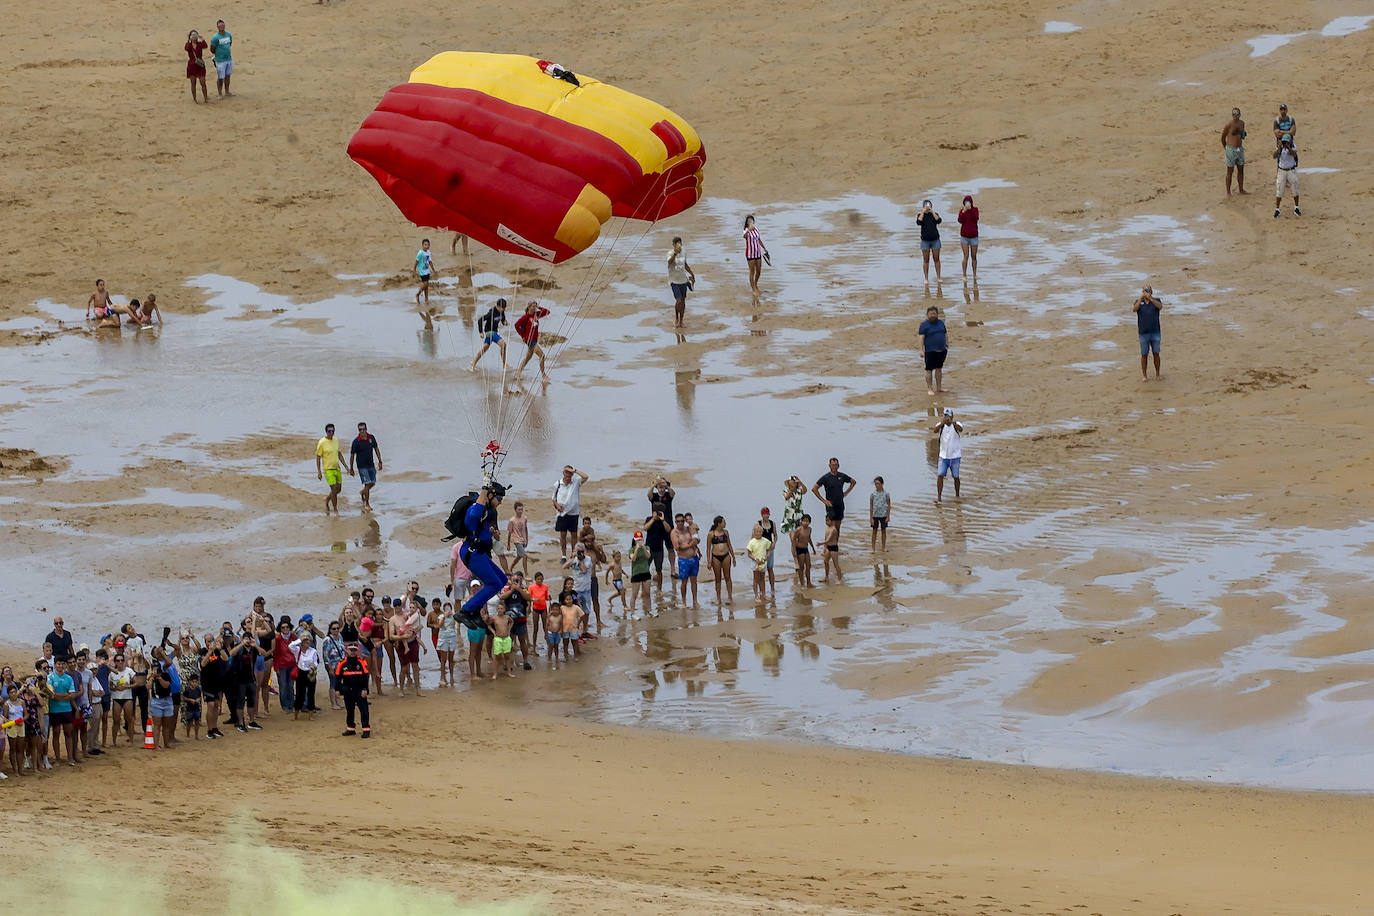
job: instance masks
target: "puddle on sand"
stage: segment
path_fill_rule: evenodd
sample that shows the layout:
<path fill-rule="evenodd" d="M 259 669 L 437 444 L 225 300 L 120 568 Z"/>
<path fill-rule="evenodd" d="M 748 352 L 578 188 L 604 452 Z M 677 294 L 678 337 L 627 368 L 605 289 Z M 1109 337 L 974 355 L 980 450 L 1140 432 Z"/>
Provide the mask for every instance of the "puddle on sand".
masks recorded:
<path fill-rule="evenodd" d="M 1249 57 L 1254 58 L 1263 57 L 1307 34 L 1307 32 L 1284 34 L 1266 34 L 1247 40 L 1246 44 L 1250 46 L 1251 50 Z"/>
<path fill-rule="evenodd" d="M 1325 37 L 1344 37 L 1367 29 L 1374 20 L 1374 15 L 1365 15 L 1363 16 L 1345 16 L 1334 19 L 1325 25 L 1321 30 L 1320 34 Z"/>
<path fill-rule="evenodd" d="M 884 474 L 901 518 L 894 536 L 916 547 L 912 566 L 868 564 L 861 524 L 846 529 L 848 584 L 797 595 L 783 572 L 778 609 L 750 609 L 743 575 L 735 613 L 667 607 L 653 622 L 615 623 L 597 652 L 595 689 L 561 692 L 569 679 L 530 678 L 518 688 L 604 720 L 823 740 L 896 750 L 1277 784 L 1347 786 L 1347 762 L 1370 754 L 1365 744 L 1318 736 L 1361 714 L 1336 697 L 1307 697 L 1307 715 L 1219 734 L 1201 719 L 1153 713 L 1153 705 L 1187 686 L 1169 672 L 1070 714 L 1039 711 L 1021 695 L 1107 626 L 1142 626 L 1159 615 L 1162 653 L 1215 632 L 1228 569 L 1248 577 L 1245 588 L 1288 594 L 1293 625 L 1183 668 L 1189 680 L 1226 686 L 1241 675 L 1325 665 L 1335 678 L 1365 655 L 1300 662 L 1285 647 L 1335 620 L 1323 616 L 1314 584 L 1331 571 L 1312 546 L 1317 544 L 1343 569 L 1360 570 L 1372 531 L 1273 533 L 1244 522 L 1179 523 L 1165 530 L 1131 522 L 1119 507 L 1153 499 L 1147 468 L 1121 491 L 1120 456 L 1086 452 L 1049 482 L 1039 467 L 1005 475 L 996 499 L 929 512 L 934 457 L 925 416 L 895 416 L 883 405 L 920 374 L 909 366 L 911 315 L 929 301 L 952 310 L 990 303 L 1005 317 L 986 321 L 988 337 L 1017 345 L 1038 321 L 1081 336 L 1086 349 L 1131 355 L 1119 341 L 1135 342 L 1126 301 L 1145 277 L 1130 262 L 1137 246 L 1168 247 L 1183 263 L 1204 263 L 1203 243 L 1189 223 L 1153 215 L 1080 223 L 1069 214 L 998 214 L 994 192 L 1010 183 L 985 177 L 947 184 L 900 202 L 866 195 L 754 208 L 737 201 L 709 199 L 675 225 L 652 228 L 578 328 L 547 386 L 532 384 L 529 397 L 504 397 L 498 374 L 461 370 L 475 350 L 474 309 L 514 290 L 512 260 L 480 259 L 472 280 L 438 286 L 445 315 L 432 332 L 419 331 L 409 287 L 387 290 L 375 275 L 359 274 L 354 293 L 299 303 L 227 277 L 205 275 L 190 282 L 211 292 L 209 312 L 172 318 L 161 334 L 63 335 L 34 347 L 0 349 L 0 379 L 16 401 L 0 418 L 7 441 L 75 460 L 58 482 L 113 480 L 146 461 L 167 477 L 111 501 L 213 510 L 227 522 L 187 534 L 125 537 L 14 516 L 33 484 L 0 484 L 0 520 L 63 541 L 22 557 L 0 556 L 12 608 L 46 605 L 59 575 L 66 596 L 116 621 L 144 606 L 184 608 L 187 622 L 214 624 L 256 592 L 282 608 L 324 608 L 342 586 L 395 582 L 443 562 L 438 512 L 471 477 L 473 445 L 503 429 L 511 454 L 505 475 L 518 495 L 545 493 L 564 461 L 594 470 L 583 500 L 641 513 L 650 472 L 662 469 L 680 486 L 677 507 L 704 517 L 724 513 L 741 543 L 761 504 L 778 509 L 781 478 L 793 471 L 812 481 L 833 453 L 860 482 L 859 507 L 875 473 Z M 346 431 L 360 418 L 379 436 L 386 460 L 374 518 L 319 519 L 312 444 L 328 420 Z M 945 214 L 945 268 L 957 272 L 956 209 L 963 192 L 984 195 L 983 283 L 920 289 L 913 219 L 924 197 Z M 105 554 L 185 549 L 223 557 L 250 577 L 221 582 L 162 576 L 128 586 L 101 581 Z M 1020 425 L 1014 408 L 959 394 L 971 459 L 1010 440 L 1077 434 L 1087 422 L 1068 416 L 1048 425 Z M 827 366 L 838 374 L 815 373 L 833 316 L 852 310 L 881 330 L 868 361 Z M 672 234 L 682 233 L 701 281 L 688 304 L 688 331 L 672 333 L 661 265 Z M 759 304 L 749 306 L 738 235 L 743 214 L 753 211 L 775 260 Z M 1063 580 L 1067 567 L 1132 597 L 1120 619 L 1108 622 Z M 1194 279 L 1165 292 L 1174 311 L 1202 314 L 1226 292 Z M 256 495 L 249 474 L 309 493 L 310 513 Z M 536 294 L 554 312 L 544 330 L 564 334 L 575 282 Z M 186 492 L 175 461 L 201 477 L 228 476 L 216 493 Z M 81 310 L 52 301 L 39 305 L 49 321 L 80 321 Z M 1099 573 L 1098 551 L 1115 551 L 1128 559 Z M 1299 572 L 1255 559 L 1295 555 Z M 1236 690 L 1261 699 L 1272 689 L 1247 682 Z M 1164 469 L 1178 486 L 1197 468 Z M 535 551 L 548 558 L 547 532 L 536 531 Z M 1185 619 L 1164 614 L 1179 607 L 1199 608 Z M 254 579 L 256 561 L 279 560 Z M 599 485 L 617 476 L 628 492 Z"/>
<path fill-rule="evenodd" d="M 1082 27 L 1066 21 L 1047 21 L 1044 25 L 1044 32 L 1048 34 L 1066 34 L 1082 30 Z"/>

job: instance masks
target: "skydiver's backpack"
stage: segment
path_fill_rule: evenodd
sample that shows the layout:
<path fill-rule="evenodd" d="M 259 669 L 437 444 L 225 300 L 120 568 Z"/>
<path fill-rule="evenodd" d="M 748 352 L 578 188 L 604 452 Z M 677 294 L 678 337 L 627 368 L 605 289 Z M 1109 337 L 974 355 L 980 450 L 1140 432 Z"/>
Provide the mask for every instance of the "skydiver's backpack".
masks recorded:
<path fill-rule="evenodd" d="M 472 536 L 466 525 L 466 515 L 468 510 L 476 501 L 479 495 L 475 492 L 471 492 L 456 500 L 444 526 L 450 532 L 449 536 L 441 539 L 446 542 L 458 538 L 466 538 Z"/>

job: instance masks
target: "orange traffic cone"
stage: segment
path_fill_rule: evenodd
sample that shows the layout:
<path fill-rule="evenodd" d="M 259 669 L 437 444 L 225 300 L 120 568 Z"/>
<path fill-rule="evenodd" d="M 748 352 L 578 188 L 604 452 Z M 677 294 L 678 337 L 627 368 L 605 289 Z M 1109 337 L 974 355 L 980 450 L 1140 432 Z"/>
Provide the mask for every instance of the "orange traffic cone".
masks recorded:
<path fill-rule="evenodd" d="M 145 736 L 144 749 L 156 749 L 156 745 L 151 718 L 147 718 L 145 726 Z"/>

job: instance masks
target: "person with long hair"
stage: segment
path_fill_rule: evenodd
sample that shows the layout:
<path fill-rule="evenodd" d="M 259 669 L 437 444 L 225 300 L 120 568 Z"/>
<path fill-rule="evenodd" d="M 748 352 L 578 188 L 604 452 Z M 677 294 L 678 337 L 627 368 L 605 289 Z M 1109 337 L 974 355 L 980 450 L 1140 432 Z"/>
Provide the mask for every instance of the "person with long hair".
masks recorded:
<path fill-rule="evenodd" d="M 979 213 L 971 195 L 964 196 L 957 218 L 960 225 L 960 240 L 962 251 L 962 264 L 963 276 L 967 279 L 970 260 L 972 261 L 974 279 L 977 277 L 977 259 L 979 240 L 979 231 L 978 227 Z"/>
<path fill-rule="evenodd" d="M 200 88 L 200 92 L 206 103 L 209 102 L 206 80 L 206 65 L 202 55 L 208 48 L 208 44 L 200 35 L 197 30 L 193 29 L 188 32 L 187 40 L 184 47 L 188 57 L 186 76 L 190 83 L 193 103 L 197 103 L 196 85 L 198 81 Z"/>
<path fill-rule="evenodd" d="M 768 257 L 768 251 L 755 224 L 755 216 L 751 214 L 744 219 L 743 237 L 745 245 L 745 256 L 748 267 L 750 288 L 755 297 L 759 295 L 759 282 L 763 260 Z"/>
<path fill-rule="evenodd" d="M 708 533 L 708 556 L 717 594 L 717 602 L 721 603 L 722 581 L 724 584 L 728 602 L 733 604 L 733 584 L 730 571 L 735 563 L 734 549 L 723 516 L 718 515 L 714 518 Z"/>

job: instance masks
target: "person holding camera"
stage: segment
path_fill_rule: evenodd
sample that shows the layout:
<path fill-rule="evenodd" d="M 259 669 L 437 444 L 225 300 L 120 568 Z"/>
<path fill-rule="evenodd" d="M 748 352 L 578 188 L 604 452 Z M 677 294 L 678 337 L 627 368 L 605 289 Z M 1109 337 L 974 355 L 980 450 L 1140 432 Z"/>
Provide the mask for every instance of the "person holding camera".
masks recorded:
<path fill-rule="evenodd" d="M 940 258 L 941 240 L 938 227 L 942 220 L 939 214 L 934 211 L 931 200 L 924 200 L 917 221 L 920 228 L 920 248 L 922 256 L 924 280 L 928 286 L 930 266 L 933 257 L 938 286 L 941 282 L 941 273 Z"/>
<path fill-rule="evenodd" d="M 1161 337 L 1160 312 L 1162 308 L 1162 302 L 1154 296 L 1152 287 L 1148 285 L 1142 288 L 1141 296 L 1134 302 L 1132 311 L 1136 314 L 1141 357 L 1142 381 L 1149 381 L 1148 364 L 1149 354 L 1153 354 L 1156 381 L 1160 380 L 1160 353 Z"/>
<path fill-rule="evenodd" d="M 589 479 L 589 475 L 566 464 L 560 478 L 556 483 L 552 498 L 552 502 L 556 512 L 555 529 L 559 536 L 559 552 L 566 557 L 570 543 L 575 543 L 577 539 L 580 510 L 580 488 Z"/>

